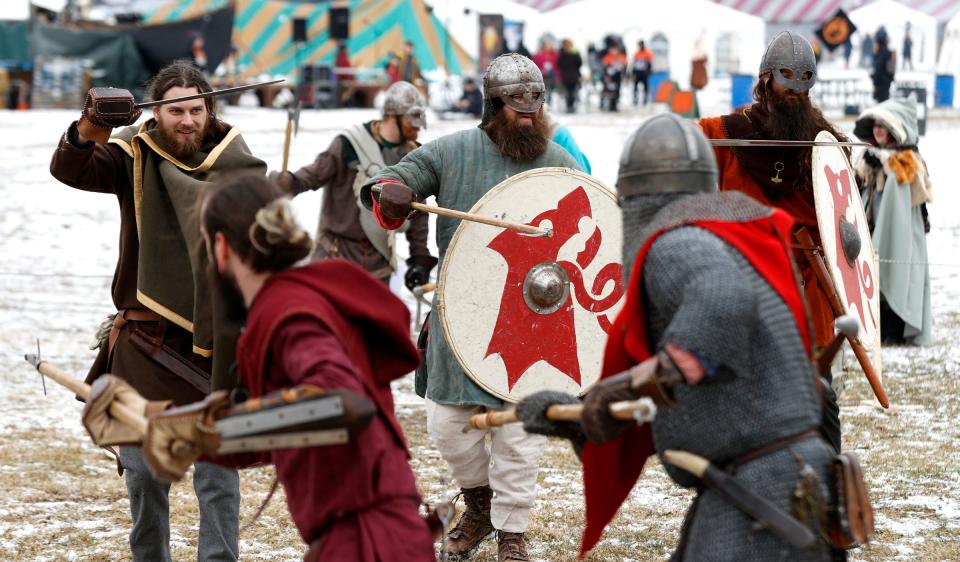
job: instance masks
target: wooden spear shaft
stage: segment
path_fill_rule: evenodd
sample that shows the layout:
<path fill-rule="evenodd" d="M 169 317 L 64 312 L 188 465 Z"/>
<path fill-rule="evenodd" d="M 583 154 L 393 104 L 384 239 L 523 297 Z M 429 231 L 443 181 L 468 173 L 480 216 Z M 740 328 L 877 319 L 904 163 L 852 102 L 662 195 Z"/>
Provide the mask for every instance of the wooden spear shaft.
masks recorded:
<path fill-rule="evenodd" d="M 286 172 L 288 169 L 289 155 L 292 135 L 293 127 L 293 117 L 289 113 L 288 116 L 285 133 L 283 152 L 282 168 L 282 172 Z"/>
<path fill-rule="evenodd" d="M 90 386 L 62 370 L 42 360 L 36 365 L 37 371 L 70 390 L 85 401 L 89 400 Z M 114 399 L 109 406 L 109 412 L 113 417 L 137 431 L 141 438 L 147 434 L 147 418 L 140 414 Z"/>
<path fill-rule="evenodd" d="M 520 421 L 514 409 L 499 411 L 493 411 L 472 416 L 470 420 L 470 426 L 474 429 L 488 429 Z M 652 408 L 648 402 L 643 400 L 615 402 L 609 406 L 611 416 L 620 420 L 636 420 L 638 412 L 643 417 L 649 417 L 652 413 Z M 564 404 L 547 407 L 546 414 L 547 419 L 555 421 L 577 421 L 581 418 L 583 406 L 578 404 Z"/>
<path fill-rule="evenodd" d="M 429 205 L 417 202 L 411 202 L 411 208 L 419 211 L 426 212 L 457 219 L 469 221 L 512 230 L 531 235 L 537 236 L 548 237 L 552 235 L 552 231 L 548 229 L 542 229 L 529 225 L 466 212 L 459 211 L 442 207 Z M 379 193 L 382 188 L 378 185 L 372 187 L 373 191 Z"/>
<path fill-rule="evenodd" d="M 531 235 L 546 236 L 551 236 L 551 231 L 524 224 L 455 210 L 442 207 L 427 205 L 422 203 L 414 202 L 410 204 L 412 208 L 420 211 L 432 213 L 443 216 L 480 223 L 512 230 Z"/>
<path fill-rule="evenodd" d="M 808 259 L 811 263 L 819 282 L 826 292 L 835 316 L 840 316 L 845 314 L 844 308 L 820 251 L 815 244 L 810 233 L 804 227 L 796 233 L 796 237 L 802 246 L 815 249 L 808 250 Z M 863 345 L 853 337 L 846 337 L 850 344 L 878 401 L 883 408 L 889 408 L 889 399 Z"/>

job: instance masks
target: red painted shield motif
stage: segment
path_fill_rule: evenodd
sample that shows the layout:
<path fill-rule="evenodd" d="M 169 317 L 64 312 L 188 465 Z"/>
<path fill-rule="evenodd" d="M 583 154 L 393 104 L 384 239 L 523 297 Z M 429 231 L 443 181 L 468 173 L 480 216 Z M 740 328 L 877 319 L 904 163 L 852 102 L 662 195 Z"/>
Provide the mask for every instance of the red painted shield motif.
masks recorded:
<path fill-rule="evenodd" d="M 620 213 L 613 192 L 592 177 L 564 168 L 545 168 L 518 174 L 495 187 L 470 210 L 474 213 L 498 217 L 552 229 L 551 237 L 532 237 L 514 231 L 463 221 L 449 245 L 439 280 L 440 314 L 449 345 L 466 373 L 484 389 L 511 403 L 536 390 L 551 389 L 579 394 L 599 378 L 605 336 L 623 300 L 621 257 L 622 246 Z"/>
<path fill-rule="evenodd" d="M 812 160 L 814 171 L 813 184 L 819 231 L 823 248 L 824 258 L 846 312 L 854 317 L 861 325 L 857 339 L 867 350 L 874 350 L 872 362 L 879 375 L 880 369 L 880 330 L 878 272 L 877 262 L 857 185 L 850 164 L 843 151 L 836 147 L 814 147 Z M 861 245 L 860 252 L 852 262 L 847 259 L 841 246 L 840 231 L 841 220 L 853 225 L 859 234 Z M 825 131 L 816 136 L 817 141 L 837 141 L 834 137 Z"/>

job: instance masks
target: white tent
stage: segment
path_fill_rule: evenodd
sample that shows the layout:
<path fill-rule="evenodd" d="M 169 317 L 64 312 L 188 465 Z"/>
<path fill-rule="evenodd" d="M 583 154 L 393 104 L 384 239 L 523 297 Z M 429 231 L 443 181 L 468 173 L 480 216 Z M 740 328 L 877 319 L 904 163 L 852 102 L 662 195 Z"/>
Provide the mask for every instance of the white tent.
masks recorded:
<path fill-rule="evenodd" d="M 910 29 L 910 36 L 913 42 L 912 53 L 913 69 L 920 71 L 933 71 L 936 65 L 937 43 L 937 22 L 935 18 L 924 13 L 913 9 L 892 0 L 878 0 L 849 13 L 849 17 L 857 27 L 859 32 L 874 35 L 879 27 L 884 26 L 889 38 L 888 45 L 891 50 L 897 52 L 898 70 L 902 69 L 902 48 L 908 22 Z"/>
<path fill-rule="evenodd" d="M 588 43 L 598 43 L 608 34 L 618 34 L 624 39 L 629 55 L 635 48 L 638 40 L 644 39 L 649 49 L 654 36 L 660 35 L 668 41 L 668 65 L 672 77 L 683 88 L 689 87 L 692 57 L 696 41 L 700 38 L 708 56 L 708 68 L 712 76 L 718 68 L 731 72 L 754 74 L 766 45 L 765 24 L 762 19 L 707 0 L 670 0 L 666 2 L 638 2 L 634 0 L 592 0 L 573 3 L 548 12 L 536 21 L 537 33 L 549 32 L 559 38 L 570 37 L 582 48 Z M 663 61 L 655 61 L 656 66 Z"/>
<path fill-rule="evenodd" d="M 937 67 L 938 74 L 945 74 L 954 76 L 954 107 L 960 107 L 960 97 L 957 92 L 957 86 L 960 81 L 960 12 L 946 24 Z"/>
<path fill-rule="evenodd" d="M 947 74 L 960 74 L 960 12 L 946 24 L 937 67 L 938 73 Z"/>
<path fill-rule="evenodd" d="M 479 53 L 479 14 L 501 14 L 505 21 L 516 21 L 525 23 L 524 44 L 533 53 L 536 49 L 536 40 L 539 35 L 532 35 L 528 30 L 533 21 L 542 17 L 541 13 L 534 9 L 509 0 L 444 0 L 432 3 L 435 15 L 448 31 L 451 37 L 456 39 L 475 60 Z"/>

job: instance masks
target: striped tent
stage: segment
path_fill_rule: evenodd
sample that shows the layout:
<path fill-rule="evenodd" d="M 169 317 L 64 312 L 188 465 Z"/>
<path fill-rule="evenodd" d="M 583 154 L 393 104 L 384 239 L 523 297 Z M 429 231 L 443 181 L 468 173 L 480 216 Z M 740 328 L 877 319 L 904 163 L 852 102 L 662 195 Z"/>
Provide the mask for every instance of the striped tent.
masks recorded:
<path fill-rule="evenodd" d="M 336 52 L 336 42 L 328 36 L 330 3 L 312 4 L 279 1 L 257 0 L 174 0 L 148 15 L 147 24 L 161 23 L 195 17 L 229 4 L 233 4 L 235 14 L 232 40 L 239 53 L 238 67 L 243 69 L 239 77 L 251 79 L 261 75 L 293 75 L 298 65 L 313 64 L 333 64 Z M 353 67 L 380 67 L 385 65 L 392 53 L 401 53 L 404 41 L 409 40 L 414 44 L 414 53 L 423 71 L 445 68 L 452 74 L 462 74 L 475 71 L 475 63 L 426 6 L 423 0 L 351 0 L 336 4 L 348 7 L 350 11 L 349 38 L 346 43 Z M 298 49 L 292 40 L 292 19 L 306 18 L 308 41 Z"/>
<path fill-rule="evenodd" d="M 824 21 L 841 8 L 848 12 L 870 3 L 870 0 L 713 0 L 718 3 L 761 17 L 768 23 L 787 24 L 816 24 Z M 940 22 L 946 22 L 960 10 L 960 3 L 956 0 L 900 0 L 899 3 L 934 17 Z"/>
<path fill-rule="evenodd" d="M 524 5 L 535 9 L 541 12 L 546 12 L 580 0 L 512 0 L 516 3 Z"/>

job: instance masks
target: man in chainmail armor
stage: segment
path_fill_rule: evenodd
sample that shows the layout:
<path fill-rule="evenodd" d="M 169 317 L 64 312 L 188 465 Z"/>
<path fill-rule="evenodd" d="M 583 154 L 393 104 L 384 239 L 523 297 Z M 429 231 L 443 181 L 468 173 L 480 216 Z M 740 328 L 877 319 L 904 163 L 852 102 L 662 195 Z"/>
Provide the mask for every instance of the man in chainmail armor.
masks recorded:
<path fill-rule="evenodd" d="M 824 513 L 829 500 L 828 471 L 833 452 L 818 430 L 821 413 L 821 389 L 811 362 L 811 336 L 802 296 L 791 260 L 788 237 L 794 220 L 787 213 L 760 204 L 740 193 L 716 193 L 717 169 L 709 143 L 694 125 L 672 115 L 660 115 L 646 122 L 628 141 L 621 158 L 617 186 L 623 213 L 624 271 L 629 283 L 625 308 L 617 318 L 607 345 L 601 381 L 586 395 L 580 427 L 587 441 L 582 450 L 587 518 L 582 551 L 589 551 L 632 488 L 648 456 L 657 452 L 671 478 L 682 487 L 698 487 L 699 493 L 687 514 L 675 560 L 831 560 L 832 548 L 821 538 L 806 550 L 792 547 L 688 473 L 663 461 L 664 450 L 690 451 L 733 474 L 739 482 L 810 527 L 818 537 L 826 524 Z M 648 371 L 671 403 L 662 405 L 649 426 L 614 419 L 609 412 L 610 403 L 647 396 L 650 387 L 638 387 L 635 372 Z M 543 412 L 552 403 L 535 394 L 518 404 L 518 412 L 528 430 L 571 437 L 571 422 L 548 422 Z"/>

